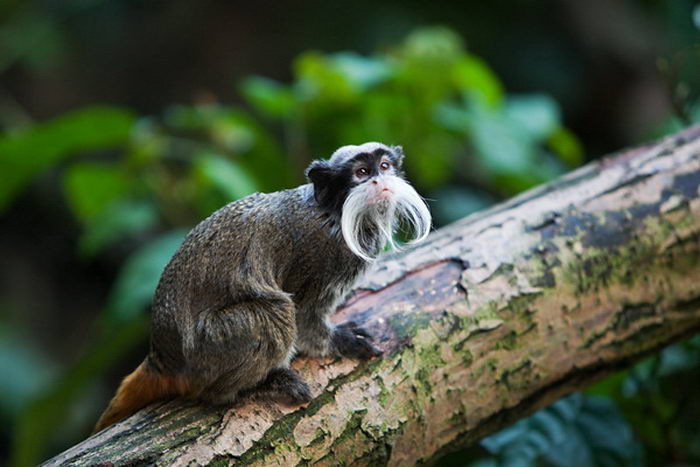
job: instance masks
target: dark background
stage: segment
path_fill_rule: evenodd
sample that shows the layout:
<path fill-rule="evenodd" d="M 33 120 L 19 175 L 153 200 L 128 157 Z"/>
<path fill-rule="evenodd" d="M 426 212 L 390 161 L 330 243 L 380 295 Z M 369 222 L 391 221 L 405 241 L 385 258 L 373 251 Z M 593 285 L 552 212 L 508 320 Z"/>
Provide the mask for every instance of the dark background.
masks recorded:
<path fill-rule="evenodd" d="M 240 78 L 253 73 L 285 81 L 291 78 L 290 62 L 305 50 L 371 52 L 400 40 L 418 26 L 438 24 L 450 26 L 463 37 L 469 49 L 489 62 L 510 92 L 547 92 L 563 105 L 565 121 L 583 141 L 591 158 L 641 140 L 671 113 L 667 79 L 659 73 L 658 59 L 672 59 L 693 45 L 699 32 L 692 22 L 694 1 L 525 1 L 455 2 L 438 1 L 272 2 L 103 1 L 93 0 L 55 2 L 7 2 L 2 15 L 11 25 L 10 41 L 4 41 L 1 82 L 6 98 L 16 100 L 33 118 L 44 119 L 77 107 L 97 103 L 125 105 L 145 114 L 158 113 L 168 104 L 193 101 L 200 94 L 212 94 L 224 102 L 238 102 L 233 86 Z"/>
<path fill-rule="evenodd" d="M 77 109 L 98 104 L 126 108 L 143 120 L 167 121 L 174 104 L 193 107 L 214 103 L 226 108 L 251 109 L 239 86 L 246 76 L 259 75 L 287 84 L 299 78 L 292 65 L 301 53 L 351 51 L 367 56 L 390 50 L 421 27 L 443 25 L 460 36 L 468 51 L 489 65 L 509 95 L 546 94 L 558 103 L 560 123 L 577 138 L 584 162 L 631 145 L 639 144 L 692 123 L 698 113 L 700 6 L 689 0 L 504 1 L 474 2 L 421 1 L 285 2 L 86 0 L 7 0 L 0 4 L 0 128 L 7 139 Z M 0 433 L 0 458 L 43 460 L 85 437 L 120 377 L 138 364 L 146 349 L 145 333 L 139 329 L 113 356 L 95 357 L 99 371 L 80 374 L 80 365 L 99 344 L 99 320 L 125 258 L 162 227 L 134 235 L 88 259 L 75 252 L 85 226 L 66 201 L 60 185 L 67 163 L 58 162 L 39 172 L 0 213 L 0 368 L 6 381 Z M 692 395 L 673 393 L 658 357 L 641 368 L 643 386 L 664 403 L 655 427 L 647 428 L 624 421 L 647 409 L 634 398 L 643 392 L 629 392 L 629 372 L 596 392 L 612 405 L 590 409 L 621 414 L 620 419 L 598 421 L 603 425 L 631 433 L 617 444 L 628 443 L 628 450 L 615 453 L 620 464 L 700 462 L 700 440 L 677 414 L 699 404 Z M 485 445 L 444 461 L 463 466 L 489 451 L 498 455 L 487 462 L 504 462 L 508 446 Z M 478 207 L 514 194 L 495 178 L 493 183 L 471 183 L 478 188 Z M 683 379 L 697 375 L 697 341 L 675 351 L 684 358 Z M 34 422 L 47 432 L 31 447 L 36 458 L 15 455 Z M 552 439 L 548 446 L 525 458 L 541 464 L 562 465 L 548 450 L 562 443 Z M 161 223 L 169 228 L 188 227 L 204 214 L 194 211 Z M 63 407 L 64 415 L 37 422 L 38 402 Z M 103 150 L 80 154 L 81 160 L 114 160 L 120 154 Z M 439 184 L 425 183 L 416 176 L 421 192 L 440 198 Z M 582 410 L 595 402 L 576 400 L 570 403 Z M 273 138 L 282 138 L 283 129 L 270 125 Z M 521 439 L 538 430 L 530 426 L 521 429 Z M 553 427 L 563 433 L 572 427 L 563 422 Z M 451 185 L 471 186 L 468 177 Z M 13 165 L 0 165 L 7 177 Z M 321 157 L 329 154 L 309 152 L 308 156 Z M 443 215 L 439 224 L 452 219 Z"/>

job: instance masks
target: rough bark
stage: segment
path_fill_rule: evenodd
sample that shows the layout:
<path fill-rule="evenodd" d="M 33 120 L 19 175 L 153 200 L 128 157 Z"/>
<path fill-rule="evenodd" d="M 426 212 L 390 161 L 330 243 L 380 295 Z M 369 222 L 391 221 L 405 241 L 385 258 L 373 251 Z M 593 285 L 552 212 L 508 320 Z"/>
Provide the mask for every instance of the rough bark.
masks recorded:
<path fill-rule="evenodd" d="M 294 364 L 311 386 L 315 399 L 304 408 L 289 409 L 243 401 L 233 408 L 214 408 L 178 401 L 152 406 L 46 462 L 50 465 L 92 465 L 96 464 L 219 465 L 373 464 L 408 465 L 437 458 L 445 452 L 466 445 L 603 376 L 628 365 L 655 350 L 700 330 L 700 127 L 694 127 L 659 143 L 623 152 L 587 166 L 503 204 L 434 232 L 428 241 L 405 253 L 385 258 L 333 318 L 337 321 L 351 319 L 365 324 L 376 336 L 386 355 L 364 364 L 349 360 L 297 359 Z"/>

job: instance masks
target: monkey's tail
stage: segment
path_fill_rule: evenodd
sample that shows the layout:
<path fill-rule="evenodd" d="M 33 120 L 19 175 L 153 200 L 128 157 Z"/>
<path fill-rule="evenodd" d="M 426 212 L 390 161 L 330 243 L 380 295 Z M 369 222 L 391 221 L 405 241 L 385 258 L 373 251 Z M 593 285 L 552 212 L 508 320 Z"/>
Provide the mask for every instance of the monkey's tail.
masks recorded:
<path fill-rule="evenodd" d="M 134 371 L 123 379 L 115 395 L 93 429 L 93 434 L 133 414 L 150 403 L 179 395 L 185 393 L 185 385 L 181 379 L 173 376 L 167 376 L 153 370 L 145 359 Z"/>

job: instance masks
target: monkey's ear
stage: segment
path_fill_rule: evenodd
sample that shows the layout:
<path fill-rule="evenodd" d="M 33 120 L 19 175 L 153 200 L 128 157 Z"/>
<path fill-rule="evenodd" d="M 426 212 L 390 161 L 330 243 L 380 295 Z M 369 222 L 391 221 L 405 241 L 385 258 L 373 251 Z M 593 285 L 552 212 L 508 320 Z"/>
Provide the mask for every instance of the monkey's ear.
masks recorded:
<path fill-rule="evenodd" d="M 401 169 L 403 165 L 404 156 L 403 147 L 399 145 L 396 145 L 391 147 L 393 154 L 394 152 L 395 158 L 395 162 L 398 169 Z"/>
<path fill-rule="evenodd" d="M 333 210 L 336 206 L 338 186 L 334 183 L 336 172 L 333 166 L 327 160 L 316 160 L 310 164 L 306 171 L 306 175 L 314 187 L 314 196 L 318 204 L 325 209 Z"/>
<path fill-rule="evenodd" d="M 315 187 L 320 188 L 326 184 L 333 172 L 333 170 L 329 162 L 325 160 L 315 160 L 310 164 L 305 173 L 306 176 Z"/>

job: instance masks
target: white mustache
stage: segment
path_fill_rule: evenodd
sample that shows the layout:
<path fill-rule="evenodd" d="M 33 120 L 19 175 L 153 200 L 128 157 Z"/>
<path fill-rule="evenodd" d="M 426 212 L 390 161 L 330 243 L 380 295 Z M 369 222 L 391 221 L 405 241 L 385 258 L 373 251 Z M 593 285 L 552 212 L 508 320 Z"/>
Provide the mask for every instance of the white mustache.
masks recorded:
<path fill-rule="evenodd" d="M 356 255 L 366 261 L 373 261 L 387 243 L 396 251 L 401 249 L 394 240 L 394 235 L 403 221 L 411 230 L 413 238 L 409 243 L 416 243 L 426 238 L 431 229 L 431 215 L 425 202 L 409 183 L 397 176 L 384 176 L 381 181 L 392 193 L 383 200 L 378 200 L 378 194 L 375 187 L 368 182 L 359 185 L 351 190 L 343 205 L 341 220 L 341 228 L 344 239 L 349 249 Z"/>

